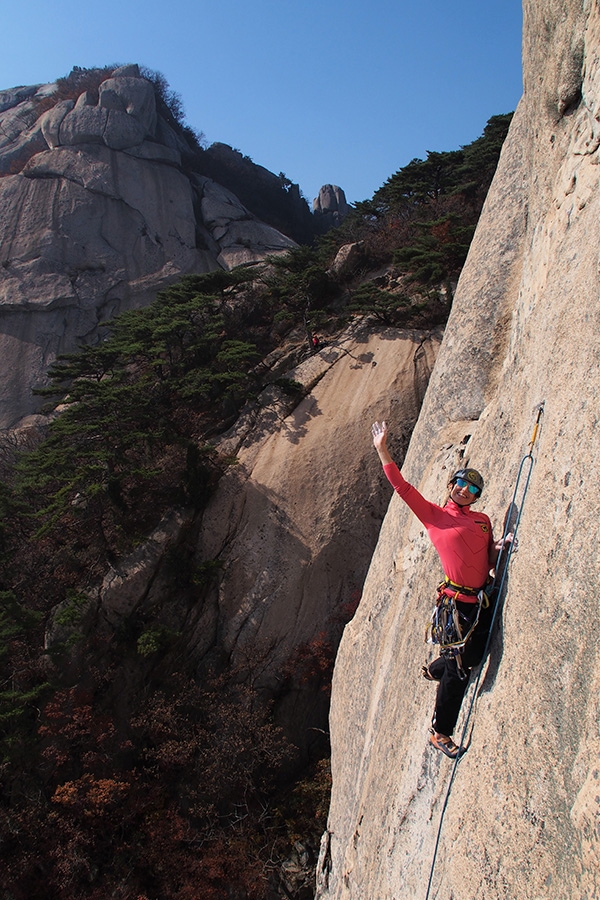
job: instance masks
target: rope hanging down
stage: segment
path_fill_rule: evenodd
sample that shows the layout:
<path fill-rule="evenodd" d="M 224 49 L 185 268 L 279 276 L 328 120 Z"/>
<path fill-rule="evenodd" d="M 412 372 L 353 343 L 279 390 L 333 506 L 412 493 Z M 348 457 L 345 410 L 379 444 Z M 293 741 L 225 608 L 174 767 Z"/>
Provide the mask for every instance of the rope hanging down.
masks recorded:
<path fill-rule="evenodd" d="M 489 631 L 483 655 L 483 662 L 487 658 L 508 569 L 517 538 L 517 534 L 534 464 L 533 451 L 546 401 L 542 401 L 537 408 L 537 414 L 528 453 L 521 460 L 509 509 L 504 526 L 502 545 L 496 566 L 496 571 L 489 593 L 495 597 Z M 425 900 L 429 900 L 445 814 L 448 804 L 451 790 L 456 774 L 458 765 L 462 757 L 459 753 L 454 762 L 441 813 Z M 477 675 L 459 745 L 464 746 L 484 666 L 482 661 Z M 513 528 L 510 527 L 510 512 L 518 508 L 518 513 Z M 515 506 L 523 478 L 524 483 L 520 500 L 520 507 Z M 513 541 L 507 544 L 506 539 L 509 530 L 513 530 Z M 500 572 L 500 579 L 496 587 L 496 581 Z"/>

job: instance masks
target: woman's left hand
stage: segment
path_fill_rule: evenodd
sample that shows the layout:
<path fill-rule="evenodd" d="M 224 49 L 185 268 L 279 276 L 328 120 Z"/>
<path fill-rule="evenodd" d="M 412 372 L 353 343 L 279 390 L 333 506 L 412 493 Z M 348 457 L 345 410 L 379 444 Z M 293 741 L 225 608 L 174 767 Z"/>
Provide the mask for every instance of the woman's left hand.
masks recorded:
<path fill-rule="evenodd" d="M 505 544 L 512 544 L 512 553 L 517 552 L 518 548 L 518 540 L 514 536 L 514 535 L 511 531 L 503 538 L 499 540 L 495 543 L 495 548 L 498 553 L 502 550 Z"/>

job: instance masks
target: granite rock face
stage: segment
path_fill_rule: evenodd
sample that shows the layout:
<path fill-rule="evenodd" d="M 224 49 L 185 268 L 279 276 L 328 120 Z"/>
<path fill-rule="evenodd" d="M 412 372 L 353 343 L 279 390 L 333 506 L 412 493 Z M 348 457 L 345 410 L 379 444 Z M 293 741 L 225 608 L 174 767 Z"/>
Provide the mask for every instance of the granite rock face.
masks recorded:
<path fill-rule="evenodd" d="M 96 339 L 98 324 L 125 309 L 148 304 L 159 290 L 184 274 L 252 262 L 296 245 L 292 240 L 255 218 L 230 192 L 210 179 L 186 174 L 180 163 L 190 149 L 158 111 L 154 85 L 133 65 L 118 68 L 101 81 L 96 92 L 86 90 L 62 100 L 55 84 L 0 91 L 0 216 L 0 428 L 10 427 L 39 408 L 31 389 L 44 383 L 46 370 L 56 355 Z"/>
<path fill-rule="evenodd" d="M 524 90 L 458 287 L 450 320 L 402 471 L 428 497 L 441 503 L 449 473 L 460 463 L 477 466 L 487 481 L 481 505 L 501 532 L 521 460 L 528 452 L 538 405 L 545 401 L 527 496 L 518 495 L 520 548 L 511 561 L 501 616 L 472 717 L 468 752 L 459 763 L 444 817 L 430 896 L 469 900 L 511 898 L 558 900 L 600 897 L 600 756 L 598 750 L 600 662 L 595 630 L 600 563 L 598 557 L 600 335 L 600 20 L 598 3 L 524 2 Z M 420 665 L 432 655 L 422 640 L 441 566 L 423 528 L 395 496 L 386 516 L 358 612 L 345 631 L 336 663 L 331 714 L 333 797 L 319 868 L 317 897 L 333 900 L 410 900 L 426 896 L 440 820 L 452 769 L 451 761 L 427 745 L 435 688 L 419 676 Z"/>

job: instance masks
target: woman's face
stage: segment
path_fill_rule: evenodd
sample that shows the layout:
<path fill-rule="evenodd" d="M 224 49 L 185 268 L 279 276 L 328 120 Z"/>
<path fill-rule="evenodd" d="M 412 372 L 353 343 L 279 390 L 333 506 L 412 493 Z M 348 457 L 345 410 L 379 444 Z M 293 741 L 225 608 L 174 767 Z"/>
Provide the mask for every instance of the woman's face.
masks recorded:
<path fill-rule="evenodd" d="M 474 494 L 469 490 L 470 484 L 463 482 L 464 486 L 460 487 L 458 483 L 451 484 L 451 488 L 450 499 L 451 499 L 460 506 L 467 506 L 473 503 L 478 498 L 479 494 Z"/>

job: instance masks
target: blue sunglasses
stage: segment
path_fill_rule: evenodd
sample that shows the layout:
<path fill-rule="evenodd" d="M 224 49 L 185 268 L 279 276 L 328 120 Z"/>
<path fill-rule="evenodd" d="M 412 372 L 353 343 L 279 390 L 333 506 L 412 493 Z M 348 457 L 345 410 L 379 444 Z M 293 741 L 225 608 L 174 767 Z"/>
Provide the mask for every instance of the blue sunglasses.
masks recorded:
<path fill-rule="evenodd" d="M 461 478 L 457 478 L 454 483 L 460 488 L 468 487 L 468 490 L 471 494 L 476 495 L 480 493 L 479 488 L 472 484 Z"/>

